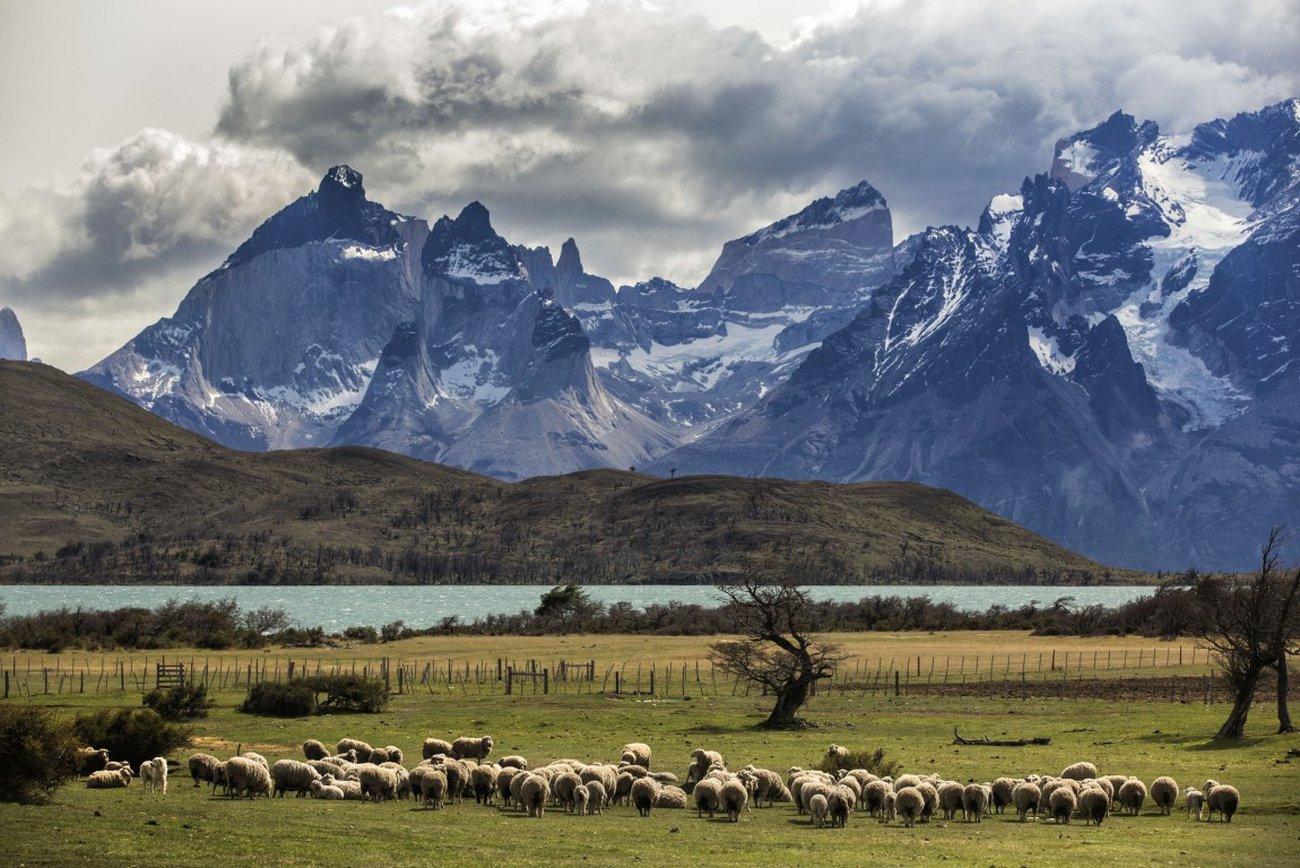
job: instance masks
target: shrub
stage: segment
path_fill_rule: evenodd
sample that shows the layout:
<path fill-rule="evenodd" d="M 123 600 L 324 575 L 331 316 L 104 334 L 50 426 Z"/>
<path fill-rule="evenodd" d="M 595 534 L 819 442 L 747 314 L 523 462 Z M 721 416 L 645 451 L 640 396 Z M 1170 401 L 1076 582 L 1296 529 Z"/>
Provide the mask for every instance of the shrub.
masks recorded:
<path fill-rule="evenodd" d="M 899 763 L 895 760 L 886 760 L 884 748 L 877 748 L 873 750 L 850 751 L 844 756 L 837 758 L 823 754 L 813 768 L 833 774 L 840 770 L 862 769 L 881 777 L 898 775 Z"/>
<path fill-rule="evenodd" d="M 0 800 L 27 804 L 48 801 L 55 790 L 77 775 L 79 742 L 72 724 L 56 717 L 48 710 L 37 706 L 6 704 L 0 706 Z"/>
<path fill-rule="evenodd" d="M 318 705 L 318 712 L 338 712 L 379 713 L 386 709 L 389 702 L 389 695 L 385 683 L 379 679 L 350 674 L 320 674 L 306 680 L 316 692 L 326 694 L 326 699 Z"/>
<path fill-rule="evenodd" d="M 190 743 L 190 728 L 169 723 L 152 708 L 131 709 L 103 709 L 93 713 L 78 716 L 75 723 L 76 732 L 82 743 L 98 748 L 108 748 L 112 759 L 130 762 L 133 770 L 138 770 L 140 763 L 158 756 L 163 756 Z"/>
<path fill-rule="evenodd" d="M 252 685 L 240 709 L 242 712 L 274 716 L 299 717 L 311 714 L 316 708 L 315 689 L 306 679 L 284 682 L 262 682 Z"/>
<path fill-rule="evenodd" d="M 206 717 L 211 703 L 208 698 L 206 684 L 181 684 L 167 690 L 155 689 L 143 697 L 143 705 L 152 709 L 165 719 L 176 721 L 189 720 Z"/>

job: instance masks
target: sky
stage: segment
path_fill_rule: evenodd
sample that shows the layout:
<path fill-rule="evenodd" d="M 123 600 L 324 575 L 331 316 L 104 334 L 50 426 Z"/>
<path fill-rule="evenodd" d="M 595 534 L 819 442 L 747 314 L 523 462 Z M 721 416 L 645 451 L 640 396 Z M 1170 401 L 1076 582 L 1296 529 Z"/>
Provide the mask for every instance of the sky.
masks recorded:
<path fill-rule="evenodd" d="M 495 228 L 513 243 L 558 247 L 573 235 L 588 270 L 623 284 L 659 275 L 689 286 L 702 280 L 723 244 L 865 178 L 884 194 L 893 212 L 896 240 L 927 225 L 975 223 L 988 200 L 1049 166 L 1055 141 L 1123 110 L 1180 134 L 1196 124 L 1300 95 L 1300 0 L 1143 0 L 944 0 L 659 2 L 546 0 L 392 2 L 316 0 L 310 2 L 129 0 L 101 2 L 0 3 L 0 304 L 18 312 L 32 354 L 70 372 L 89 367 L 174 308 L 197 279 L 217 266 L 265 217 L 314 188 L 328 167 L 344 162 L 363 173 L 369 197 L 395 210 L 432 220 L 478 199 L 490 209 Z"/>

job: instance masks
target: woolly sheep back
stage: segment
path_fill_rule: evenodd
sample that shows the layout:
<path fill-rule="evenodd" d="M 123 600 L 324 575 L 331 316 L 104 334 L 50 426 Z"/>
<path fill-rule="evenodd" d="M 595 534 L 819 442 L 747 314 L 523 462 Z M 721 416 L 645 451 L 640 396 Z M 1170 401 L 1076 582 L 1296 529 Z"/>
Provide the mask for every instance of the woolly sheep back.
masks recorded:
<path fill-rule="evenodd" d="M 1049 800 L 1049 805 L 1052 817 L 1055 822 L 1068 824 L 1072 815 L 1077 808 L 1077 798 L 1072 788 L 1062 786 L 1052 790 Z"/>
<path fill-rule="evenodd" d="M 1205 798 L 1208 809 L 1208 815 L 1207 819 L 1212 820 L 1215 813 L 1219 813 L 1221 821 L 1230 823 L 1240 804 L 1240 793 L 1235 787 L 1227 785 L 1217 785 L 1208 791 Z"/>
<path fill-rule="evenodd" d="M 452 743 L 452 756 L 458 759 L 473 759 L 477 762 L 481 762 L 490 754 L 493 747 L 493 738 L 489 735 L 478 737 L 459 737 Z"/>
<path fill-rule="evenodd" d="M 1111 800 L 1104 790 L 1099 787 L 1091 786 L 1084 789 L 1078 797 L 1078 807 L 1088 822 L 1099 826 L 1109 813 Z"/>
<path fill-rule="evenodd" d="M 921 816 L 925 806 L 924 796 L 913 786 L 908 786 L 894 792 L 894 809 L 903 822 L 905 827 L 912 827 Z"/>
<path fill-rule="evenodd" d="M 1168 776 L 1160 776 L 1153 781 L 1150 788 L 1150 797 L 1164 815 L 1170 815 L 1176 803 L 1179 791 L 1176 780 Z"/>
<path fill-rule="evenodd" d="M 269 770 L 264 764 L 246 756 L 238 756 L 227 760 L 224 764 L 226 782 L 228 794 L 234 797 L 244 796 L 248 798 L 253 798 L 260 795 L 269 796 L 272 790 L 272 783 Z"/>
<path fill-rule="evenodd" d="M 522 807 L 526 808 L 529 817 L 544 817 L 545 803 L 550 788 L 546 778 L 534 773 L 527 773 L 520 786 L 519 801 Z"/>
<path fill-rule="evenodd" d="M 967 822 L 982 822 L 982 816 L 988 804 L 988 797 L 984 787 L 978 784 L 972 783 L 965 786 L 962 791 L 962 803 L 964 818 Z"/>
<path fill-rule="evenodd" d="M 312 783 L 318 781 L 321 775 L 316 769 L 304 762 L 287 759 L 277 760 L 273 766 L 271 772 L 275 796 L 283 798 L 286 792 L 293 791 L 300 797 L 304 796 L 310 791 Z"/>
<path fill-rule="evenodd" d="M 651 778 L 637 778 L 633 783 L 630 794 L 633 806 L 637 809 L 638 813 L 641 817 L 649 817 L 655 801 L 661 786 L 658 782 Z"/>
<path fill-rule="evenodd" d="M 630 764 L 642 766 L 648 770 L 651 766 L 651 749 L 646 743 L 628 743 L 623 746 L 621 752 L 621 760 Z"/>
<path fill-rule="evenodd" d="M 827 797 L 821 793 L 816 793 L 809 802 L 809 814 L 812 825 L 817 828 L 821 828 L 825 826 L 829 811 L 829 805 Z"/>
<path fill-rule="evenodd" d="M 1121 786 L 1118 796 L 1119 803 L 1124 810 L 1133 815 L 1138 814 L 1147 796 L 1147 790 L 1145 784 L 1137 778 L 1130 778 Z"/>
<path fill-rule="evenodd" d="M 187 765 L 192 778 L 194 787 L 199 787 L 199 781 L 214 782 L 216 770 L 220 764 L 220 760 L 213 756 L 205 753 L 194 753 L 188 760 Z"/>
<path fill-rule="evenodd" d="M 1040 789 L 1035 783 L 1023 782 L 1015 786 L 1012 793 L 1012 800 L 1017 812 L 1020 821 L 1025 823 L 1027 814 L 1031 811 L 1037 816 L 1041 795 Z"/>
<path fill-rule="evenodd" d="M 1091 778 L 1098 778 L 1098 772 L 1097 767 L 1093 763 L 1085 761 L 1079 761 L 1067 767 L 1061 772 L 1060 777 L 1073 780 L 1080 781 Z"/>
<path fill-rule="evenodd" d="M 322 742 L 314 739 L 308 739 L 302 746 L 303 753 L 306 760 L 324 760 L 329 754 L 328 750 Z"/>
<path fill-rule="evenodd" d="M 132 776 L 128 768 L 122 768 L 115 771 L 100 770 L 90 773 L 87 780 L 87 789 L 102 789 L 123 788 L 129 786 Z"/>

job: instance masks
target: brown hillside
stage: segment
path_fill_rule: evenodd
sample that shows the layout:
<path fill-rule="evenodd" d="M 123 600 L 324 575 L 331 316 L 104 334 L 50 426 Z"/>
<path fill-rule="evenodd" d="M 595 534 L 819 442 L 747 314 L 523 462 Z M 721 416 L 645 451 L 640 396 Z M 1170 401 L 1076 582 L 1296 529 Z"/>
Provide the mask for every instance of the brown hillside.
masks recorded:
<path fill-rule="evenodd" d="M 627 472 L 593 471 L 507 483 L 365 447 L 258 453 L 234 452 L 175 426 L 113 395 L 46 366 L 0 361 L 0 578 L 7 581 L 284 582 L 712 582 L 746 571 L 809 582 L 953 581 L 1094 582 L 1137 579 L 1093 563 L 946 491 L 908 483 L 864 483 L 852 485 L 709 476 L 665 480 Z"/>

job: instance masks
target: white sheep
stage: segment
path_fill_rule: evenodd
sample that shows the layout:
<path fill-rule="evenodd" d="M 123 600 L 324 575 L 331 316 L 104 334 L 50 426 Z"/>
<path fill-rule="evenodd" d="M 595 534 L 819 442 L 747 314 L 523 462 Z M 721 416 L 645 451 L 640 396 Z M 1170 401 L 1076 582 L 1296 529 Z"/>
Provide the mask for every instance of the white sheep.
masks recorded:
<path fill-rule="evenodd" d="M 512 755 L 500 759 L 498 763 L 501 767 L 510 767 L 522 770 L 529 770 L 529 762 L 525 757 L 517 755 Z"/>
<path fill-rule="evenodd" d="M 160 792 L 165 795 L 167 791 L 168 771 L 167 760 L 162 757 L 155 757 L 154 759 L 143 762 L 140 768 L 142 784 L 145 792 Z"/>
<path fill-rule="evenodd" d="M 272 782 L 268 768 L 264 764 L 245 756 L 236 756 L 223 763 L 227 793 L 233 797 L 244 796 L 251 798 L 261 795 L 269 796 L 272 789 Z"/>
<path fill-rule="evenodd" d="M 849 753 L 848 749 L 837 744 L 831 744 L 826 751 L 826 757 L 830 760 L 832 765 L 838 768 L 843 768 L 848 759 Z"/>
<path fill-rule="evenodd" d="M 886 798 L 891 792 L 891 784 L 887 783 L 882 780 L 873 780 L 866 785 L 863 792 L 863 798 L 870 816 L 881 816 L 884 808 Z"/>
<path fill-rule="evenodd" d="M 372 749 L 368 743 L 356 739 L 348 738 L 341 738 L 336 745 L 336 754 L 340 755 L 355 751 L 354 761 L 359 758 L 363 760 L 369 756 Z"/>
<path fill-rule="evenodd" d="M 583 784 L 575 787 L 572 796 L 572 800 L 574 807 L 574 813 L 578 816 L 584 816 L 588 814 L 588 809 L 590 797 L 590 792 Z"/>
<path fill-rule="evenodd" d="M 391 760 L 388 751 L 383 747 L 372 748 L 367 757 L 362 758 L 362 762 L 366 762 L 376 765 L 381 765 Z"/>
<path fill-rule="evenodd" d="M 905 827 L 912 827 L 921 816 L 925 807 L 925 799 L 915 786 L 908 786 L 894 792 L 894 809 L 898 816 L 902 818 Z"/>
<path fill-rule="evenodd" d="M 991 782 L 991 803 L 995 813 L 1001 814 L 1006 806 L 1013 804 L 1013 794 L 1017 781 L 1008 777 L 1000 777 Z"/>
<path fill-rule="evenodd" d="M 646 743 L 630 743 L 624 745 L 621 751 L 621 760 L 627 763 L 641 766 L 649 770 L 651 764 L 651 749 Z"/>
<path fill-rule="evenodd" d="M 529 816 L 540 818 L 544 816 L 545 804 L 549 789 L 548 780 L 544 777 L 534 773 L 526 773 L 521 783 L 518 799 L 521 806 L 526 808 Z"/>
<path fill-rule="evenodd" d="M 114 770 L 99 770 L 91 773 L 87 780 L 87 788 L 94 789 L 100 789 L 121 788 L 129 786 L 133 776 L 128 766 Z"/>
<path fill-rule="evenodd" d="M 554 801 L 567 811 L 572 811 L 576 808 L 575 793 L 578 789 L 585 789 L 582 779 L 576 772 L 564 772 L 554 778 L 551 782 L 551 790 Z"/>
<path fill-rule="evenodd" d="M 1066 786 L 1060 786 L 1051 790 L 1048 802 L 1053 820 L 1057 823 L 1069 823 L 1071 817 L 1077 809 L 1078 800 L 1073 788 Z"/>
<path fill-rule="evenodd" d="M 816 793 L 809 802 L 809 814 L 812 825 L 817 828 L 824 828 L 829 811 L 829 803 L 827 797 L 821 793 Z"/>
<path fill-rule="evenodd" d="M 1098 772 L 1097 767 L 1093 763 L 1085 761 L 1079 761 L 1067 767 L 1061 772 L 1060 777 L 1073 780 L 1080 781 L 1091 778 L 1094 779 L 1098 777 Z"/>
<path fill-rule="evenodd" d="M 984 787 L 978 784 L 972 783 L 965 786 L 962 791 L 962 804 L 964 819 L 968 822 L 974 822 L 978 823 L 982 821 L 982 817 L 988 805 L 988 794 Z"/>
<path fill-rule="evenodd" d="M 829 799 L 829 811 L 833 827 L 846 828 L 848 819 L 856 805 L 857 796 L 851 787 L 842 784 L 832 789 Z"/>
<path fill-rule="evenodd" d="M 1207 820 L 1212 821 L 1215 813 L 1219 813 L 1221 821 L 1230 823 L 1240 804 L 1240 795 L 1236 787 L 1218 784 L 1206 790 L 1205 799 L 1208 810 Z"/>
<path fill-rule="evenodd" d="M 248 751 L 241 754 L 241 756 L 259 763 L 269 771 L 270 765 L 266 757 L 259 753 L 251 751 Z"/>
<path fill-rule="evenodd" d="M 1160 776 L 1153 781 L 1150 788 L 1150 797 L 1164 815 L 1170 815 L 1176 803 L 1179 790 L 1178 783 L 1170 776 Z"/>
<path fill-rule="evenodd" d="M 630 794 L 633 806 L 637 809 L 639 815 L 643 817 L 649 817 L 661 786 L 658 782 L 651 778 L 645 777 L 636 779 L 633 783 Z"/>
<path fill-rule="evenodd" d="M 473 759 L 477 762 L 484 760 L 491 752 L 493 745 L 493 740 L 491 736 L 483 736 L 481 737 L 462 737 L 455 740 L 452 745 L 452 756 L 457 759 Z"/>
<path fill-rule="evenodd" d="M 298 798 L 310 793 L 311 785 L 320 779 L 321 773 L 307 763 L 295 760 L 283 759 L 276 762 L 271 769 L 271 774 L 275 796 L 283 798 L 286 792 L 291 791 L 295 792 Z"/>
<path fill-rule="evenodd" d="M 928 780 L 924 780 L 915 787 L 923 797 L 924 803 L 921 819 L 922 822 L 929 822 L 938 806 L 938 792 L 936 787 Z"/>
<path fill-rule="evenodd" d="M 343 800 L 345 796 L 343 789 L 335 785 L 325 785 L 322 780 L 317 780 L 312 782 L 310 789 L 311 798 L 326 800 Z"/>
<path fill-rule="evenodd" d="M 302 746 L 303 753 L 306 760 L 323 760 L 329 756 L 328 748 L 321 742 L 314 739 L 308 739 Z"/>
<path fill-rule="evenodd" d="M 1122 785 L 1118 794 L 1118 799 L 1122 809 L 1133 815 L 1138 815 L 1147 796 L 1147 790 L 1145 784 L 1137 778 L 1130 778 Z"/>
<path fill-rule="evenodd" d="M 598 780 L 587 781 L 585 785 L 589 795 L 588 801 L 589 807 L 589 812 L 593 814 L 602 814 L 605 806 L 608 802 L 608 792 L 603 783 Z"/>
<path fill-rule="evenodd" d="M 1036 819 L 1041 796 L 1040 788 L 1034 783 L 1026 781 L 1015 786 L 1012 793 L 1012 801 L 1016 809 L 1020 821 L 1025 823 L 1027 814 L 1032 810 Z"/>
<path fill-rule="evenodd" d="M 660 785 L 655 798 L 654 807 L 665 809 L 686 809 L 688 801 L 688 797 L 684 789 L 673 785 Z"/>
<path fill-rule="evenodd" d="M 201 781 L 214 782 L 216 770 L 220 765 L 220 760 L 213 756 L 205 753 L 195 753 L 189 759 L 187 764 L 192 778 L 194 787 L 198 787 Z"/>
<path fill-rule="evenodd" d="M 685 780 L 687 784 L 703 779 L 710 769 L 715 766 L 725 767 L 725 762 L 722 755 L 718 752 L 701 749 L 696 749 L 691 753 L 692 761 L 687 772 Z"/>
<path fill-rule="evenodd" d="M 439 768 L 428 766 L 420 766 L 411 772 L 411 783 L 413 790 L 418 786 L 421 799 L 425 808 L 438 810 L 443 809 L 447 790 L 447 779 L 445 773 Z"/>
<path fill-rule="evenodd" d="M 348 780 L 336 779 L 332 776 L 326 775 L 321 780 L 322 785 L 337 788 L 342 791 L 344 800 L 361 800 L 365 797 L 362 792 L 360 782 L 353 780 Z"/>
<path fill-rule="evenodd" d="M 79 775 L 87 776 L 96 771 L 105 770 L 109 761 L 109 750 L 102 748 L 83 747 L 78 752 Z"/>
<path fill-rule="evenodd" d="M 496 790 L 497 775 L 501 770 L 501 766 L 493 765 L 476 765 L 471 769 L 470 784 L 475 796 L 476 803 L 490 806 L 493 802 L 493 795 Z"/>
<path fill-rule="evenodd" d="M 897 817 L 896 806 L 896 795 L 892 790 L 886 793 L 883 808 L 882 806 L 881 823 L 887 823 L 891 822 Z"/>
<path fill-rule="evenodd" d="M 398 777 L 392 769 L 369 763 L 359 765 L 358 772 L 358 778 L 363 796 L 371 800 L 380 801 L 397 798 Z"/>
<path fill-rule="evenodd" d="M 945 781 L 938 787 L 939 801 L 939 807 L 942 811 L 944 819 L 953 819 L 956 812 L 963 809 L 963 786 L 955 781 Z"/>
<path fill-rule="evenodd" d="M 1187 786 L 1185 798 L 1187 813 L 1190 820 L 1194 812 L 1196 821 L 1201 821 L 1205 802 L 1204 793 L 1193 786 Z"/>
<path fill-rule="evenodd" d="M 741 813 L 747 809 L 749 794 L 744 785 L 739 780 L 733 779 L 723 783 L 720 793 L 719 805 L 731 822 L 738 822 Z"/>
<path fill-rule="evenodd" d="M 706 810 L 711 818 L 720 807 L 721 783 L 714 779 L 706 779 L 697 783 L 692 792 L 694 803 L 697 809 L 697 817 L 702 815 Z"/>
<path fill-rule="evenodd" d="M 425 760 L 439 754 L 444 755 L 449 757 L 453 756 L 453 747 L 451 743 L 444 740 L 430 737 L 424 740 L 422 747 L 422 755 Z"/>
<path fill-rule="evenodd" d="M 1078 797 L 1078 808 L 1083 814 L 1086 820 L 1091 823 L 1099 826 L 1107 816 L 1112 802 L 1108 794 L 1098 786 L 1085 786 Z"/>

